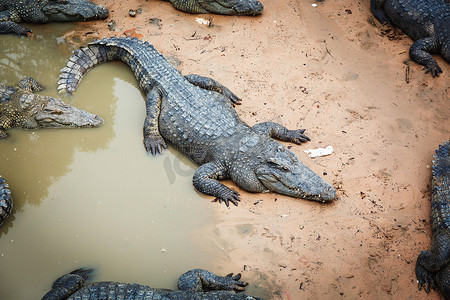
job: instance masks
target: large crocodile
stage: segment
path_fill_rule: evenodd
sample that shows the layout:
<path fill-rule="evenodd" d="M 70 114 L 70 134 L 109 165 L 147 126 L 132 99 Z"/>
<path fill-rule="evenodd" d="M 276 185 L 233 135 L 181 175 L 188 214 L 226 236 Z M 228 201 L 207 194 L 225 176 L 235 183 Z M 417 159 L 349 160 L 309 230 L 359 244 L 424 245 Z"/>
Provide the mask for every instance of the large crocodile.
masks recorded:
<path fill-rule="evenodd" d="M 172 3 L 174 7 L 182 11 L 190 13 L 211 13 L 229 15 L 256 15 L 261 14 L 263 10 L 263 6 L 261 2 L 257 0 L 211 0 L 207 1 L 201 0 L 166 0 Z"/>
<path fill-rule="evenodd" d="M 28 36 L 31 30 L 16 24 L 21 22 L 34 23 L 39 23 L 37 24 L 52 22 L 81 21 L 99 19 L 103 19 L 107 17 L 109 13 L 108 9 L 104 6 L 95 4 L 86 0 L 0 0 L 0 33 L 14 33 L 18 35 L 23 35 Z"/>
<path fill-rule="evenodd" d="M 217 180 L 230 179 L 243 189 L 252 192 L 263 192 L 272 191 L 291 196 L 324 202 L 334 199 L 336 195 L 335 189 L 298 160 L 296 156 L 281 144 L 272 138 L 299 144 L 310 139 L 303 134 L 304 130 L 289 130 L 281 125 L 272 122 L 260 123 L 250 127 L 240 119 L 233 107 L 241 100 L 227 88 L 212 79 L 195 75 L 184 76 L 160 55 L 152 45 L 135 38 L 121 38 L 111 37 L 91 43 L 74 52 L 67 65 L 61 71 L 58 90 L 72 93 L 77 87 L 83 75 L 91 68 L 100 63 L 113 60 L 121 60 L 128 64 L 134 72 L 140 86 L 146 96 L 147 115 L 144 124 L 144 143 L 146 150 L 154 154 L 162 152 L 166 147 L 166 141 L 173 145 L 200 166 L 193 175 L 193 183 L 196 189 L 202 193 L 214 196 L 220 202 L 237 204 L 240 195 Z"/>
<path fill-rule="evenodd" d="M 179 300 L 196 300 L 194 299 L 213 300 L 227 299 L 258 300 L 263 298 L 252 297 L 245 294 L 239 294 L 234 291 L 243 291 L 247 283 L 240 280 L 241 274 L 234 275 L 230 274 L 223 277 L 202 269 L 196 269 L 188 271 L 179 278 L 178 283 L 178 291 L 151 288 L 145 285 L 113 282 L 98 282 L 85 284 L 91 275 L 92 269 L 78 269 L 57 279 L 54 283 L 51 290 L 41 300 L 61 300 L 65 299 L 78 300 L 87 300 L 106 299 L 115 300 L 124 299 L 135 300 L 139 299 L 146 300 L 156 299 Z"/>
<path fill-rule="evenodd" d="M 6 130 L 14 127 L 18 127 L 26 129 L 49 128 L 68 128 L 91 127 L 98 127 L 103 124 L 103 120 L 98 116 L 72 106 L 67 104 L 56 98 L 40 95 L 33 92 L 42 91 L 44 88 L 31 77 L 26 77 L 20 81 L 17 87 L 13 87 L 0 84 L 0 139 L 8 137 Z"/>
<path fill-rule="evenodd" d="M 431 73 L 433 77 L 438 76 L 443 71 L 430 53 L 440 53 L 443 58 L 450 63 L 450 0 L 371 0 L 370 5 L 372 12 L 380 23 L 391 23 L 398 27 L 415 41 L 409 51 L 410 57 L 416 62 L 423 65 L 426 73 Z"/>
<path fill-rule="evenodd" d="M 13 205 L 13 201 L 11 195 L 8 184 L 7 184 L 5 179 L 0 175 L 0 225 L 2 225 L 11 213 Z"/>
<path fill-rule="evenodd" d="M 450 141 L 446 142 L 437 149 L 434 158 L 432 170 L 432 187 L 431 210 L 432 236 L 432 242 L 431 249 L 420 253 L 417 260 L 416 267 L 416 274 L 419 285 L 419 289 L 425 288 L 428 294 L 431 288 L 438 287 L 446 298 L 450 300 Z"/>

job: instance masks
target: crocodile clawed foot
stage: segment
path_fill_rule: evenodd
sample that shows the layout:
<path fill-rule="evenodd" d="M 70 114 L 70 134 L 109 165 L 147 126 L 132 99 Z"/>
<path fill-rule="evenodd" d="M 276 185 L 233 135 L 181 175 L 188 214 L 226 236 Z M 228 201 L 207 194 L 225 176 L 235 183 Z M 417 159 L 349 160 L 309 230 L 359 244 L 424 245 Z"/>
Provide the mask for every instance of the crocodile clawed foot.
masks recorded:
<path fill-rule="evenodd" d="M 432 62 L 423 68 L 422 70 L 425 70 L 425 73 L 431 73 L 432 77 L 436 77 L 438 76 L 443 72 L 439 65 L 438 66 L 437 62 Z"/>
<path fill-rule="evenodd" d="M 435 281 L 434 277 L 432 273 L 430 273 L 423 268 L 417 268 L 416 271 L 418 285 L 418 289 L 421 290 L 422 288 L 428 293 L 429 293 L 431 289 L 435 289 L 436 288 Z"/>
<path fill-rule="evenodd" d="M 240 280 L 241 276 L 241 273 L 239 273 L 233 276 L 233 273 L 229 273 L 231 274 L 226 275 L 226 277 L 229 277 L 233 279 L 234 280 Z"/>
<path fill-rule="evenodd" d="M 15 33 L 17 36 L 21 36 L 30 37 L 32 34 L 32 30 L 25 27 L 21 27 L 20 29 L 15 32 Z"/>
<path fill-rule="evenodd" d="M 233 203 L 236 206 L 238 206 L 238 201 L 240 201 L 239 197 L 239 193 L 235 191 L 231 190 L 230 191 L 230 192 L 225 195 L 220 197 L 216 197 L 213 201 L 213 202 L 217 202 L 218 201 L 220 203 L 224 202 L 227 207 L 229 207 L 229 202 Z"/>
<path fill-rule="evenodd" d="M 242 100 L 227 88 L 225 87 L 223 87 L 222 90 L 222 95 L 223 95 L 230 100 L 233 107 L 235 107 L 235 105 L 240 105 Z"/>
<path fill-rule="evenodd" d="M 157 154 L 157 153 L 161 154 L 167 147 L 162 137 L 160 136 L 148 136 L 144 138 L 144 145 L 146 149 L 147 152 L 151 152 L 153 156 Z"/>
<path fill-rule="evenodd" d="M 301 129 L 297 130 L 294 130 L 292 133 L 292 138 L 291 142 L 296 143 L 294 144 L 299 144 L 304 143 L 311 140 L 309 137 L 303 134 L 305 131 L 305 129 Z"/>
<path fill-rule="evenodd" d="M 237 292 L 245 291 L 245 288 L 248 284 L 248 282 L 240 281 L 241 275 L 242 274 L 238 273 L 237 274 L 233 276 L 233 273 L 231 273 L 225 276 L 225 277 L 228 282 L 227 286 L 229 287 L 227 289 L 236 291 Z"/>

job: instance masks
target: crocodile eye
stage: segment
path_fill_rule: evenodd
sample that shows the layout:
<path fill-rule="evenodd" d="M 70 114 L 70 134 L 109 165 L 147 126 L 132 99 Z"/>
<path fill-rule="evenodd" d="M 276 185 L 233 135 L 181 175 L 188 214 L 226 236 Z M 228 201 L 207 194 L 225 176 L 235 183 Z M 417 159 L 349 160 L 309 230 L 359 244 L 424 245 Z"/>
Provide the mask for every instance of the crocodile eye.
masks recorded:
<path fill-rule="evenodd" d="M 267 164 L 272 167 L 277 167 L 278 169 L 279 166 L 276 162 L 269 160 L 268 159 Z"/>

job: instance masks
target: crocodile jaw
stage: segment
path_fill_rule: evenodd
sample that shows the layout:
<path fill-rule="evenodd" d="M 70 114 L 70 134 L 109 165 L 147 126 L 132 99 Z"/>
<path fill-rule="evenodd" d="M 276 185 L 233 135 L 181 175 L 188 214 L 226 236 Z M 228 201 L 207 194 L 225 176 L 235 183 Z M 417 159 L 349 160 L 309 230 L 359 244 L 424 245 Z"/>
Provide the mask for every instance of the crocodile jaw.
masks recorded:
<path fill-rule="evenodd" d="M 83 0 L 68 0 L 66 1 L 48 1 L 42 8 L 43 12 L 49 21 L 61 22 L 72 21 L 79 21 L 99 19 L 104 19 L 108 17 L 109 13 L 108 9 L 104 6 L 95 4 L 89 1 Z"/>
<path fill-rule="evenodd" d="M 298 160 L 295 155 L 283 147 L 278 147 L 278 149 L 263 161 L 261 161 L 258 167 L 254 172 L 259 181 L 269 190 L 277 193 L 299 198 L 323 202 L 327 202 L 336 198 L 336 190 L 319 176 Z"/>
<path fill-rule="evenodd" d="M 47 128 L 68 128 L 91 127 L 98 127 L 103 125 L 103 119 L 98 116 L 72 106 L 65 103 L 55 98 L 50 97 L 49 101 L 34 115 L 34 119 L 36 120 L 40 127 Z"/>

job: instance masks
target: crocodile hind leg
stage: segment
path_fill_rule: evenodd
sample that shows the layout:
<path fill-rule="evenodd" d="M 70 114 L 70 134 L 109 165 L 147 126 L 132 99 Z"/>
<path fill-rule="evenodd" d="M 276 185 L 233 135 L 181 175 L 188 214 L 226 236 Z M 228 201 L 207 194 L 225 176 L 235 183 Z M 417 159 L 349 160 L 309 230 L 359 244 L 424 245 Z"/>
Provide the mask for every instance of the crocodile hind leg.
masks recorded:
<path fill-rule="evenodd" d="M 241 275 L 240 273 L 233 276 L 232 272 L 226 276 L 219 276 L 213 273 L 206 270 L 200 269 L 195 269 L 187 272 L 180 276 L 178 283 L 178 289 L 181 291 L 192 291 L 196 292 L 216 290 L 243 291 L 245 286 L 249 284 L 246 282 L 240 281 Z"/>
<path fill-rule="evenodd" d="M 239 200 L 239 193 L 229 188 L 218 181 L 218 180 L 223 179 L 228 179 L 227 172 L 224 166 L 219 165 L 215 162 L 211 162 L 203 165 L 198 168 L 195 172 L 193 176 L 193 185 L 199 192 L 216 197 L 215 201 L 219 201 L 219 203 L 225 202 L 225 203 L 228 208 L 230 202 L 237 206 Z"/>
<path fill-rule="evenodd" d="M 159 128 L 159 122 L 160 108 L 162 100 L 162 95 L 158 88 L 154 87 L 146 96 L 146 116 L 144 124 L 144 145 L 147 152 L 151 152 L 153 156 L 157 153 L 162 153 L 163 149 L 167 149 L 165 142 L 160 133 Z"/>
<path fill-rule="evenodd" d="M 188 75 L 184 76 L 190 83 L 206 90 L 214 91 L 219 93 L 226 97 L 230 101 L 233 106 L 241 104 L 241 99 L 229 90 L 229 89 L 218 82 L 210 78 L 197 75 L 193 74 Z"/>
<path fill-rule="evenodd" d="M 290 130 L 283 126 L 277 123 L 271 122 L 265 122 L 256 124 L 252 127 L 255 131 L 273 138 L 286 142 L 290 142 L 300 144 L 305 142 L 310 141 L 310 138 L 303 134 L 306 129 Z"/>
<path fill-rule="evenodd" d="M 78 269 L 70 273 L 63 275 L 54 282 L 52 286 L 52 290 L 45 294 L 42 300 L 59 300 L 66 299 L 72 294 L 82 287 L 85 281 L 89 279 L 93 271 L 92 269 Z"/>
<path fill-rule="evenodd" d="M 437 235 L 433 239 L 432 247 L 430 251 L 422 251 L 418 257 L 415 270 L 419 286 L 419 289 L 424 288 L 427 293 L 438 285 L 436 281 L 436 273 L 441 271 L 442 269 L 445 270 L 446 265 L 450 262 L 450 238 L 445 232 Z M 444 280 L 447 276 L 447 283 L 450 280 L 449 275 L 445 276 L 445 271 L 443 274 Z M 447 272 L 450 272 L 450 271 L 447 266 Z"/>
<path fill-rule="evenodd" d="M 429 37 L 417 40 L 410 48 L 409 53 L 412 60 L 424 66 L 425 73 L 430 73 L 434 77 L 439 76 L 440 73 L 442 73 L 442 70 L 436 61 L 430 53 L 436 52 L 437 47 L 438 43 L 435 38 Z"/>

